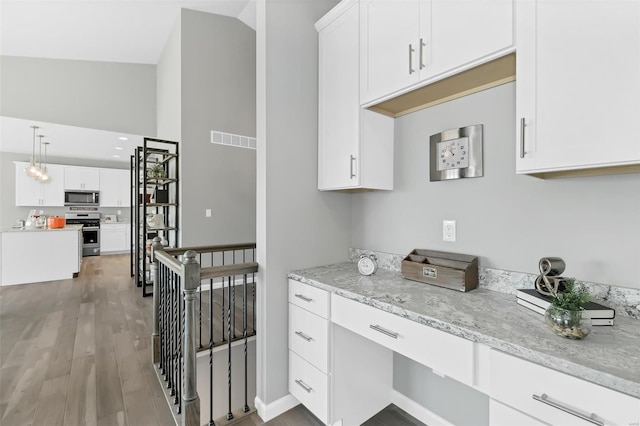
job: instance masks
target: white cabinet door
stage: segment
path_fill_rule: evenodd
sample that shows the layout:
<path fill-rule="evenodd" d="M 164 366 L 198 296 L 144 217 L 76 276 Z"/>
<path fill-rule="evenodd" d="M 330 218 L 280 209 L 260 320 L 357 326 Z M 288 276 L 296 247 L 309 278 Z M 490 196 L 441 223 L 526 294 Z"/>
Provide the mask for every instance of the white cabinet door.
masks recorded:
<path fill-rule="evenodd" d="M 64 172 L 64 167 L 59 165 L 47 165 L 47 169 L 51 179 L 46 183 L 42 183 L 27 175 L 23 169 L 30 163 L 22 162 L 15 162 L 16 183 L 15 187 L 16 195 L 16 206 L 26 206 L 30 207 L 43 206 L 64 206 L 64 190 L 63 186 Z"/>
<path fill-rule="evenodd" d="M 130 206 L 130 190 L 129 186 L 130 178 L 130 171 L 121 169 L 104 169 L 100 169 L 100 207 L 126 207 Z"/>
<path fill-rule="evenodd" d="M 127 224 L 102 224 L 100 231 L 100 245 L 101 253 L 120 252 L 128 251 L 129 247 L 128 243 L 129 237 L 129 229 Z"/>
<path fill-rule="evenodd" d="M 431 45 L 423 48 L 428 54 L 430 47 L 432 58 L 431 63 L 421 75 L 421 79 L 461 67 L 508 49 L 512 49 L 514 43 L 513 12 L 513 0 L 431 0 Z M 422 37 L 426 38 L 422 29 Z"/>
<path fill-rule="evenodd" d="M 68 190 L 100 190 L 99 168 L 72 166 L 66 166 L 65 169 L 64 184 L 64 188 Z"/>
<path fill-rule="evenodd" d="M 546 424 L 538 420 L 490 398 L 489 414 L 490 418 L 489 424 L 493 426 L 512 426 L 516 425 L 521 426 L 543 426 Z"/>
<path fill-rule="evenodd" d="M 316 24 L 319 31 L 319 113 L 318 168 L 318 188 L 322 190 L 366 188 L 367 189 L 393 189 L 393 119 L 360 108 L 359 95 L 359 11 L 357 2 L 342 3 Z"/>
<path fill-rule="evenodd" d="M 530 173 L 607 167 L 640 163 L 640 147 L 637 136 L 637 123 L 640 114 L 640 1 L 619 0 L 606 2 L 594 0 L 560 1 L 539 1 L 533 2 L 519 2 L 517 8 L 517 135 L 518 141 L 516 159 L 517 173 Z"/>
<path fill-rule="evenodd" d="M 417 0 L 364 0 L 360 2 L 361 34 L 361 70 L 360 75 L 361 91 L 360 102 L 364 104 L 402 89 L 417 82 L 419 77 L 419 63 L 420 15 L 421 2 Z"/>

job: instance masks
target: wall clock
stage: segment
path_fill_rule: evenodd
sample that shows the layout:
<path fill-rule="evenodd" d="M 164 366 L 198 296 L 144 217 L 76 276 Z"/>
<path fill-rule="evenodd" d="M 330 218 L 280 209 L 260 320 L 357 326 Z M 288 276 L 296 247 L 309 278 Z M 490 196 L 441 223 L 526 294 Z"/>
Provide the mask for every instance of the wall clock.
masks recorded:
<path fill-rule="evenodd" d="M 483 176 L 483 125 L 474 125 L 456 129 L 449 130 L 430 136 L 430 181 L 436 181 Z"/>

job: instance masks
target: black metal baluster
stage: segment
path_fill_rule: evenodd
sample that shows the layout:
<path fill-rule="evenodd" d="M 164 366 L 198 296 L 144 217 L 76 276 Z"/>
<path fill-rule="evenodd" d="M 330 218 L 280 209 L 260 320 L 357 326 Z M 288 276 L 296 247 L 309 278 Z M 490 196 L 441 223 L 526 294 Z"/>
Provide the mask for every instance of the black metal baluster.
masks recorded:
<path fill-rule="evenodd" d="M 209 415 L 210 419 L 208 425 L 211 426 L 215 426 L 215 423 L 213 419 L 213 351 L 214 344 L 213 335 L 213 322 L 214 318 L 213 311 L 213 281 L 214 280 L 210 279 L 209 298 Z M 213 264 L 213 252 L 212 254 L 212 266 Z"/>
<path fill-rule="evenodd" d="M 174 284 L 175 277 L 175 273 L 171 272 L 171 276 L 169 289 L 170 293 L 168 311 L 170 320 L 169 323 L 169 329 L 168 356 L 168 388 L 171 389 L 170 395 L 174 395 L 173 386 L 173 357 L 172 357 L 174 348 L 173 344 L 173 340 L 175 320 L 173 313 Z"/>
<path fill-rule="evenodd" d="M 250 409 L 248 405 L 248 369 L 247 348 L 248 344 L 247 325 L 247 274 L 244 274 L 243 281 L 243 326 L 244 348 L 244 403 L 243 412 L 247 413 Z M 244 252 L 243 254 L 243 262 L 244 260 Z"/>
<path fill-rule="evenodd" d="M 199 302 L 199 313 L 198 311 L 199 317 L 199 341 L 198 348 L 201 349 L 203 348 L 202 341 L 202 296 L 201 298 L 202 292 L 202 288 L 200 285 L 198 292 L 197 291 Z M 199 253 L 199 262 L 202 267 L 202 253 Z"/>
<path fill-rule="evenodd" d="M 232 310 L 232 305 L 231 301 L 232 295 L 232 291 L 231 276 L 229 276 L 228 290 L 229 292 L 229 302 L 227 323 L 228 337 L 228 412 L 226 416 L 226 420 L 232 420 L 234 417 L 232 413 L 232 407 L 231 394 L 232 390 L 231 375 L 232 351 L 232 335 L 231 326 L 232 322 L 231 318 Z"/>
<path fill-rule="evenodd" d="M 160 262 L 158 266 L 159 294 L 159 298 L 160 302 L 158 307 L 159 311 L 158 313 L 159 323 L 159 349 L 160 351 L 158 368 L 161 374 L 163 371 L 163 355 L 162 351 L 163 345 L 163 328 L 164 320 L 162 315 L 163 301 L 163 289 L 164 281 L 163 277 L 164 271 L 164 265 Z"/>
<path fill-rule="evenodd" d="M 178 320 L 181 324 L 178 324 L 178 335 L 176 361 L 177 359 L 177 368 L 176 397 L 174 401 L 178 404 L 177 413 L 180 414 L 182 406 L 182 389 L 183 383 L 182 381 L 184 364 L 183 359 L 182 337 L 184 332 L 185 319 L 184 308 L 184 299 L 182 290 L 181 279 L 177 288 L 178 290 Z"/>
<path fill-rule="evenodd" d="M 224 289 L 225 285 L 225 279 L 223 276 L 222 281 L 222 332 L 221 330 L 222 338 L 222 342 L 226 341 L 225 334 L 225 303 L 225 293 Z M 222 253 L 222 265 L 224 266 L 225 265 L 224 254 L 224 250 Z"/>

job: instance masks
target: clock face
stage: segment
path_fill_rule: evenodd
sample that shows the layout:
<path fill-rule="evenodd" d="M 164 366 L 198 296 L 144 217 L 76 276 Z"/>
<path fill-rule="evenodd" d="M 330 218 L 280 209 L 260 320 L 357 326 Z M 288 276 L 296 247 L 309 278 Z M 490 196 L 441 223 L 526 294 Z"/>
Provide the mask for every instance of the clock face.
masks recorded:
<path fill-rule="evenodd" d="M 369 257 L 365 257 L 363 256 L 358 262 L 358 268 L 360 273 L 364 275 L 372 275 L 377 269 L 377 265 L 375 260 Z"/>
<path fill-rule="evenodd" d="M 469 141 L 468 137 L 448 140 L 437 143 L 436 152 L 438 156 L 437 161 L 437 170 L 440 171 L 454 169 L 466 168 L 469 167 Z"/>

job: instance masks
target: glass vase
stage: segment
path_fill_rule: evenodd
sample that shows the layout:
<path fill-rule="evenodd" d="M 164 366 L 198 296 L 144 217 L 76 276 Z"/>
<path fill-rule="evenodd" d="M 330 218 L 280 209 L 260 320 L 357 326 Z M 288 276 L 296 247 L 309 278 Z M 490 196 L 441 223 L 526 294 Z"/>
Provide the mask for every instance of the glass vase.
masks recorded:
<path fill-rule="evenodd" d="M 568 310 L 551 305 L 545 312 L 545 322 L 552 330 L 556 335 L 571 339 L 582 339 L 588 335 L 590 331 L 587 320 L 582 319 L 582 310 Z"/>

